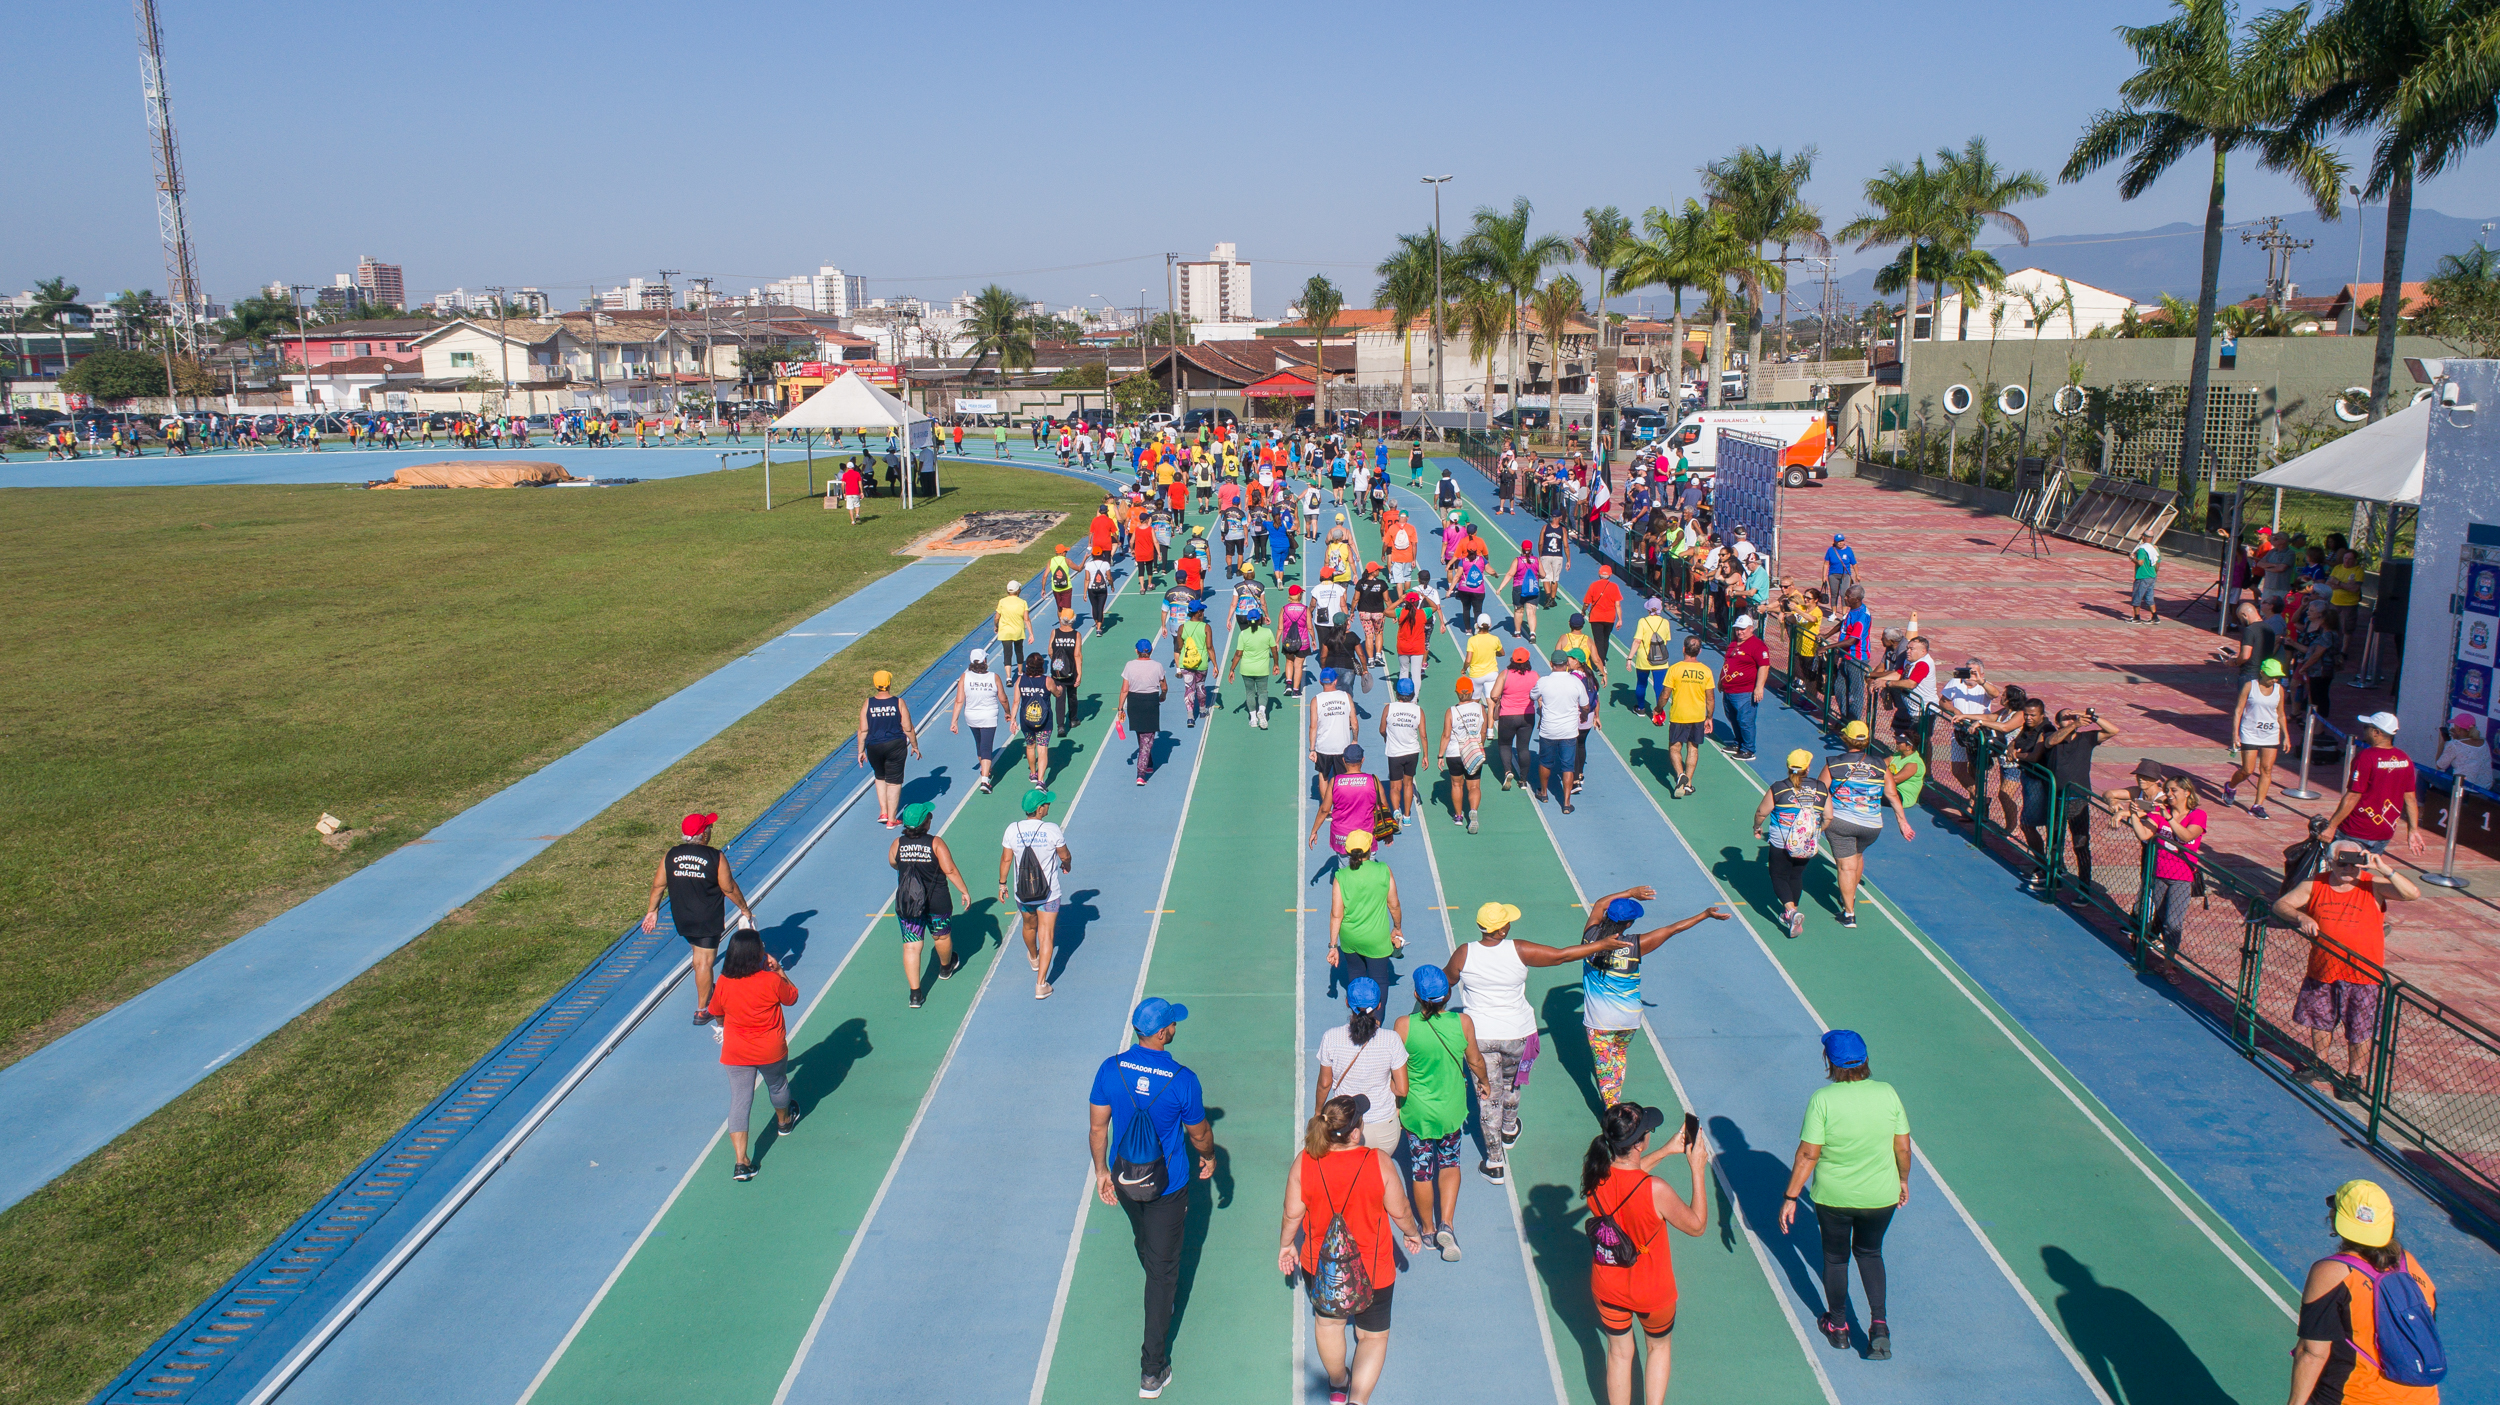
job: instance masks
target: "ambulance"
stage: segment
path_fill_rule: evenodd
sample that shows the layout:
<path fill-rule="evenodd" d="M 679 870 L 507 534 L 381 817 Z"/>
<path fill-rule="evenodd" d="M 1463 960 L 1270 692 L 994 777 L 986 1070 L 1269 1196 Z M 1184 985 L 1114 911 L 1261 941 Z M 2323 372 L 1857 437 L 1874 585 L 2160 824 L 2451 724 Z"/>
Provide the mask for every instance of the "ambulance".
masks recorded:
<path fill-rule="evenodd" d="M 1755 410 L 1726 408 L 1689 413 L 1660 443 L 1671 464 L 1677 454 L 1687 459 L 1697 475 L 1714 476 L 1718 460 L 1718 435 L 1724 429 L 1777 440 L 1786 446 L 1780 458 L 1783 485 L 1798 488 L 1810 479 L 1828 476 L 1826 461 L 1831 441 L 1830 420 L 1821 410 Z"/>

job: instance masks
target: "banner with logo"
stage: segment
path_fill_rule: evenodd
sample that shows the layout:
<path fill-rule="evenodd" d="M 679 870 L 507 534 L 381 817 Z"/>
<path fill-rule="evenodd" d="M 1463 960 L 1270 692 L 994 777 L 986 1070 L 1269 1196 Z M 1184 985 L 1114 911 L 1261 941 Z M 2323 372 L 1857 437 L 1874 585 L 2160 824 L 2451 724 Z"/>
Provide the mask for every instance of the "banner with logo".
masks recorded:
<path fill-rule="evenodd" d="M 2500 670 L 2500 549 L 2469 545 L 2461 548 L 2457 604 L 2458 612 L 2446 722 L 2452 729 L 2470 724 L 2500 759 L 2500 740 L 2493 739 L 2495 672 Z M 2438 743 L 2434 741 L 2426 754 L 2436 754 Z"/>

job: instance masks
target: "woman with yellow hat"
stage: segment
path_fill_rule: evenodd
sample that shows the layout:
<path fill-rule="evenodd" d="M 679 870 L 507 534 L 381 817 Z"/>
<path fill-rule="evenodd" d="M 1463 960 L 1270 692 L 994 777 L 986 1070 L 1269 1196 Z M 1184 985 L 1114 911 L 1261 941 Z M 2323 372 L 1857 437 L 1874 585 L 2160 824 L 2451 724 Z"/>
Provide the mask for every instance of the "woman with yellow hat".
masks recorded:
<path fill-rule="evenodd" d="M 920 754 L 916 730 L 906 703 L 892 692 L 892 674 L 880 669 L 872 675 L 872 693 L 863 703 L 857 728 L 855 744 L 858 764 L 873 771 L 882 825 L 891 830 L 902 826 L 896 814 L 905 774 L 906 750 L 914 759 Z"/>
<path fill-rule="evenodd" d="M 1800 906 L 1804 874 L 1817 853 L 1820 835 L 1829 818 L 1830 791 L 1809 774 L 1813 761 L 1811 753 L 1800 748 L 1788 754 L 1786 777 L 1772 784 L 1760 801 L 1753 821 L 1754 833 L 1767 841 L 1766 856 L 1774 894 L 1783 905 L 1782 923 L 1787 936 L 1793 939 L 1802 935 L 1804 918 Z"/>
<path fill-rule="evenodd" d="M 1863 720 L 1852 720 L 1843 727 L 1844 754 L 1826 763 L 1820 778 L 1829 799 L 1825 831 L 1834 855 L 1839 879 L 1842 927 L 1855 928 L 1855 895 L 1864 867 L 1864 850 L 1881 837 L 1883 808 L 1891 808 L 1906 842 L 1915 840 L 1891 769 L 1866 755 L 1870 731 Z"/>
<path fill-rule="evenodd" d="M 2288 1405 L 2340 1405 L 2344 1402 L 2435 1405 L 2447 1365 L 2435 1323 L 2436 1288 L 2429 1275 L 2396 1239 L 2396 1212 L 2384 1188 L 2356 1178 L 2327 1196 L 2328 1226 L 2340 1239 L 2338 1252 L 2312 1264 L 2304 1284 Z"/>

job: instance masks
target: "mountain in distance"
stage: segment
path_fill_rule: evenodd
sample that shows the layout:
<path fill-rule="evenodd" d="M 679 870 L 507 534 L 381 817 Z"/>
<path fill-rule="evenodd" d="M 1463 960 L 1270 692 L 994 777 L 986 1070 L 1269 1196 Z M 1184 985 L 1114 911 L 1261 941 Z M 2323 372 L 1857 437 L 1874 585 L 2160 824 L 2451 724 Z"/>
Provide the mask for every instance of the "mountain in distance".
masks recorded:
<path fill-rule="evenodd" d="M 1986 244 L 2007 270 L 2033 266 L 2149 303 L 2166 291 L 2193 304 L 2199 287 L 2202 225 L 2178 223 L 2141 231 L 2035 237 L 2030 245 Z M 2329 296 L 2348 281 L 2377 281 L 2384 254 L 2385 206 L 2373 204 L 2357 218 L 2349 206 L 2340 220 L 2328 223 L 2306 208 L 2280 216 L 2285 234 L 2314 243 L 2292 254 L 2291 277 L 2303 296 Z M 2500 229 L 2488 234 L 2486 220 L 2451 216 L 2416 205 L 2407 242 L 2406 281 L 2424 281 L 2434 275 L 2441 256 L 2461 252 L 2484 240 L 2500 245 Z M 2263 216 L 2225 225 L 2219 286 L 2222 305 L 2262 292 L 2266 273 L 2266 251 L 2240 236 L 2261 229 Z M 1835 277 L 1839 297 L 1861 307 L 1874 299 L 1872 266 Z M 1816 301 L 1820 292 L 1801 277 L 1791 287 L 1791 304 Z M 2362 278 L 2353 279 L 2356 250 L 2366 232 Z"/>

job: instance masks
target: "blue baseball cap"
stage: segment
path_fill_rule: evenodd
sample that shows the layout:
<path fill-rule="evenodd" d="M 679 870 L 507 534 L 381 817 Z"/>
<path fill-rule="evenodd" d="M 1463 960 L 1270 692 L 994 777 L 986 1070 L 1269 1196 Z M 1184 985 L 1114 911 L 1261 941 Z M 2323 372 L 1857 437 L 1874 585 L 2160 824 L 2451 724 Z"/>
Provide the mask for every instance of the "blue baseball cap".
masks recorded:
<path fill-rule="evenodd" d="M 1338 670 L 1334 668 L 1325 668 L 1321 671 L 1320 678 L 1323 685 L 1336 683 L 1339 678 Z"/>
<path fill-rule="evenodd" d="M 1639 902 L 1629 898 L 1617 898 L 1610 903 L 1605 911 L 1605 918 L 1611 922 L 1626 923 L 1636 920 L 1642 916 L 1645 910 Z"/>
<path fill-rule="evenodd" d="M 1159 997 L 1150 996 L 1141 1001 L 1135 1008 L 1132 1017 L 1132 1027 L 1139 1035 L 1151 1035 L 1188 1018 L 1188 1010 L 1184 1005 L 1176 1004 Z"/>
<path fill-rule="evenodd" d="M 1153 646 L 1153 640 L 1141 638 L 1135 642 L 1135 651 L 1141 655 L 1151 653 Z"/>
<path fill-rule="evenodd" d="M 1203 614 L 1207 608 L 1205 602 L 1200 600 L 1192 600 L 1188 606 L 1188 613 L 1194 615 Z"/>
<path fill-rule="evenodd" d="M 1845 1029 L 1833 1029 L 1822 1035 L 1822 1048 L 1827 1063 L 1836 1070 L 1865 1066 L 1869 1060 L 1867 1046 L 1861 1035 L 1854 1031 Z"/>
<path fill-rule="evenodd" d="M 1395 694 L 1401 698 L 1411 698 L 1414 694 L 1414 684 L 1411 679 L 1401 678 L 1395 682 Z"/>
<path fill-rule="evenodd" d="M 1254 622 L 1263 620 L 1263 611 L 1255 605 L 1244 611 L 1244 618 Z"/>
<path fill-rule="evenodd" d="M 1347 1000 L 1350 1008 L 1356 1010 L 1376 1010 L 1382 1006 L 1384 999 L 1382 988 L 1376 979 L 1367 976 L 1357 978 L 1347 986 Z"/>
<path fill-rule="evenodd" d="M 1426 1001 L 1438 1001 L 1446 998 L 1450 989 L 1447 977 L 1441 967 L 1428 965 L 1416 970 L 1412 979 L 1416 994 Z"/>

